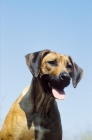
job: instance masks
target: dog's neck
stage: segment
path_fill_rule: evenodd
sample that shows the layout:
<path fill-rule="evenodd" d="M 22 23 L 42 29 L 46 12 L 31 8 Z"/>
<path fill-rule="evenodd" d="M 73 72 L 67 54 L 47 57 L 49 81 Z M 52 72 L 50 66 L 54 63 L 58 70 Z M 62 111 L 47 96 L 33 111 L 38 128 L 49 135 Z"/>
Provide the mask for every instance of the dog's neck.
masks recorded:
<path fill-rule="evenodd" d="M 41 85 L 41 84 L 38 78 L 35 78 L 33 77 L 31 85 L 29 90 L 32 97 L 33 97 L 34 103 L 34 109 L 35 113 L 39 114 L 43 116 L 49 115 L 48 114 L 55 99 L 47 93 L 46 93 Z"/>
<path fill-rule="evenodd" d="M 26 115 L 28 128 L 30 128 L 33 120 L 36 118 L 34 117 L 44 119 L 45 117 L 45 120 L 47 116 L 47 119 L 50 115 L 50 112 L 53 106 L 55 99 L 48 94 L 46 93 L 45 92 L 42 87 L 38 79 L 37 78 L 33 78 L 30 86 L 27 92 L 23 97 L 19 103 L 20 107 L 25 113 Z"/>

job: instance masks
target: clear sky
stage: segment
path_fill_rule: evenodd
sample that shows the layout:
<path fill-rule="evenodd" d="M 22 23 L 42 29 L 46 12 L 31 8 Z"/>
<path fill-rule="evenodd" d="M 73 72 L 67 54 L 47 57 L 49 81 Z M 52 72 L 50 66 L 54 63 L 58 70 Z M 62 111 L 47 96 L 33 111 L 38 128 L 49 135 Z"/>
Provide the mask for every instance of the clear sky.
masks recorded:
<path fill-rule="evenodd" d="M 1 114 L 0 123 L 0 127 L 6 116 L 12 104 L 15 100 L 20 94 L 25 87 L 31 83 L 32 76 L 26 65 L 24 56 L 28 53 L 33 53 L 31 52 L 39 51 L 45 49 L 49 49 L 56 52 L 64 54 L 70 55 L 77 64 L 84 69 L 84 75 L 82 81 L 78 85 L 76 89 L 73 88 L 72 84 L 66 88 L 66 99 L 63 101 L 57 101 L 61 117 L 63 127 L 64 137 L 71 136 L 71 135 L 81 131 L 85 131 L 89 129 L 92 130 L 92 0 L 1 0 L 1 44 L 1 56 L 0 54 L 1 60 L 1 77 L 0 82 L 1 80 L 0 91 L 1 91 L 0 98 L 1 96 L 0 103 Z"/>

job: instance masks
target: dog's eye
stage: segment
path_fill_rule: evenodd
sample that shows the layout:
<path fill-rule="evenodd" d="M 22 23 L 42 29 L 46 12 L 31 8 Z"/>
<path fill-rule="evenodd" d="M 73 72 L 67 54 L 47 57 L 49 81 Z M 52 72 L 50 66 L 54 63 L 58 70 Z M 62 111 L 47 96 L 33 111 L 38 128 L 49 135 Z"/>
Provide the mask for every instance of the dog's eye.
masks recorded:
<path fill-rule="evenodd" d="M 57 61 L 55 60 L 51 61 L 46 61 L 51 65 L 56 66 L 57 65 Z"/>
<path fill-rule="evenodd" d="M 70 69 L 72 69 L 72 65 L 71 64 L 67 64 L 67 68 Z"/>

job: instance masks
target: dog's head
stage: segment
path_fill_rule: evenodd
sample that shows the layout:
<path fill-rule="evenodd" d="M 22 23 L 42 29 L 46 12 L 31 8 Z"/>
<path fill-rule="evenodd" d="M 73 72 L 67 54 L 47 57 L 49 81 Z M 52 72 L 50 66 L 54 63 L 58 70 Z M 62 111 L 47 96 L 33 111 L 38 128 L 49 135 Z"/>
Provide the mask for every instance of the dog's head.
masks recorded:
<path fill-rule="evenodd" d="M 74 62 L 70 56 L 65 55 L 56 53 L 49 50 L 44 50 L 42 51 L 37 52 L 30 54 L 28 54 L 25 56 L 27 65 L 29 68 L 33 76 L 33 77 L 37 77 L 40 80 L 41 84 L 46 92 L 58 99 L 64 99 L 65 96 L 64 89 L 66 87 L 70 84 L 70 80 L 72 79 L 73 86 L 75 89 L 78 83 L 81 79 L 83 74 L 83 70 Z"/>

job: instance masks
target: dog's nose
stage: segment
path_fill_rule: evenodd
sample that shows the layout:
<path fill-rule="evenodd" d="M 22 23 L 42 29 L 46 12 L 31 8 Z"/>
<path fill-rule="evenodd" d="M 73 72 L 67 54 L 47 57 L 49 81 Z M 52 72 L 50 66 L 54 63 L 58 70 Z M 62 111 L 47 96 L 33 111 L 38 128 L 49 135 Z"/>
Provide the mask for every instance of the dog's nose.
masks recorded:
<path fill-rule="evenodd" d="M 70 80 L 70 75 L 68 73 L 64 72 L 63 71 L 60 75 L 60 79 L 63 81 Z"/>

